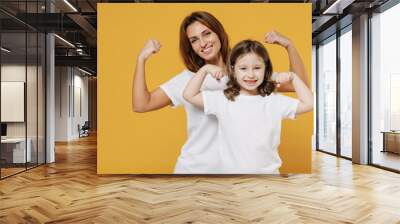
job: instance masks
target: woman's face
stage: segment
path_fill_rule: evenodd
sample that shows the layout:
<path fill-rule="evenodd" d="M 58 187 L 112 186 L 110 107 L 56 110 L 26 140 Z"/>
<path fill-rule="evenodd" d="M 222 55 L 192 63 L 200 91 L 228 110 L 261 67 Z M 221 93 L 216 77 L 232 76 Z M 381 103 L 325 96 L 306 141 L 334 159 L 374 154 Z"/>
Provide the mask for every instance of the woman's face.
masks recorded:
<path fill-rule="evenodd" d="M 194 52 L 207 62 L 218 59 L 219 55 L 220 55 L 221 43 L 218 37 L 218 35 L 206 26 L 199 22 L 196 21 L 187 27 L 186 32 L 190 43 Z"/>

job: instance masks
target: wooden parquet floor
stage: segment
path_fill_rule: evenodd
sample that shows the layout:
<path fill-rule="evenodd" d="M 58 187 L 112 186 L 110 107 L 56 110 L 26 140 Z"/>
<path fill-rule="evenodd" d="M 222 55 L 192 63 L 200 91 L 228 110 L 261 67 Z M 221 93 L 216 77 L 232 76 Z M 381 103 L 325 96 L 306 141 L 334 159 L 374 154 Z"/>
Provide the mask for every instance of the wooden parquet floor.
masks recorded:
<path fill-rule="evenodd" d="M 66 144 L 56 144 L 56 163 L 39 167 L 0 181 L 0 223 L 165 223 L 300 223 L 368 223 L 375 224 L 400 223 L 400 175 L 368 166 L 353 165 L 350 161 L 336 158 L 332 156 L 317 152 L 313 155 L 313 174 L 308 175 L 270 176 L 200 176 L 142 175 L 116 175 L 100 176 L 96 174 L 96 137 L 91 137 Z"/>

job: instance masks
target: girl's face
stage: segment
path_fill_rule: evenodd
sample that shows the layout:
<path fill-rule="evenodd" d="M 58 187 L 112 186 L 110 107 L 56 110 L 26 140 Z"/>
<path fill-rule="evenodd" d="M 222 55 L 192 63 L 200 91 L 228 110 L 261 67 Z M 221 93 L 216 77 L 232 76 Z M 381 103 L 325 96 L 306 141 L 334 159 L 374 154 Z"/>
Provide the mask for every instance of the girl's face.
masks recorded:
<path fill-rule="evenodd" d="M 217 34 L 210 29 L 208 27 L 197 21 L 188 26 L 186 31 L 188 38 L 195 53 L 207 62 L 210 62 L 214 60 L 217 60 L 220 54 L 221 44 Z"/>
<path fill-rule="evenodd" d="M 265 64 L 261 57 L 254 53 L 248 53 L 239 57 L 238 58 L 234 66 L 234 75 L 240 87 L 240 93 L 247 95 L 257 95 L 258 93 L 257 88 L 262 84 L 264 80 Z"/>

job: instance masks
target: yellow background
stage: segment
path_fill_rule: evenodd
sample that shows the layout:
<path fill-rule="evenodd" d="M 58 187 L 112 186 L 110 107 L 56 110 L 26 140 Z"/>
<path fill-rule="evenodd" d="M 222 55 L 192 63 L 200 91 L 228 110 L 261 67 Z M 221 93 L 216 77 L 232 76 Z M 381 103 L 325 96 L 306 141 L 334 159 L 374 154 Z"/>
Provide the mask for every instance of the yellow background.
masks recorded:
<path fill-rule="evenodd" d="M 146 66 L 146 77 L 149 89 L 152 90 L 179 73 L 185 68 L 179 54 L 179 26 L 184 17 L 193 11 L 202 10 L 210 12 L 223 24 L 229 36 L 231 48 L 240 40 L 249 38 L 262 41 L 266 32 L 274 29 L 290 38 L 294 43 L 301 55 L 309 75 L 309 80 L 311 84 L 311 4 L 268 4 L 262 3 L 216 4 L 111 4 L 103 3 L 98 5 L 98 136 L 97 170 L 99 174 L 149 174 L 172 173 L 181 148 L 186 138 L 186 116 L 183 108 L 175 109 L 167 107 L 157 111 L 145 113 L 134 113 L 131 109 L 131 95 L 134 70 L 137 56 L 147 39 L 154 38 L 160 41 L 162 45 L 161 51 L 148 60 Z M 312 113 L 299 116 L 295 121 L 283 121 L 280 153 L 283 163 L 280 173 L 311 173 L 311 157 Z M 286 71 L 290 68 L 286 49 L 276 45 L 266 45 L 275 71 Z"/>

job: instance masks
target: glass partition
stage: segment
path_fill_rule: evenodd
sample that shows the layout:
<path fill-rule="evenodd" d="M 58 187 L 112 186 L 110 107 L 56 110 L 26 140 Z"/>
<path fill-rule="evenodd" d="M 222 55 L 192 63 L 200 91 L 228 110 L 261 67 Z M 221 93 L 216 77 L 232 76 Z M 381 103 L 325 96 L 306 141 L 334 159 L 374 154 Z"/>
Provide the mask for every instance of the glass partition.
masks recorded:
<path fill-rule="evenodd" d="M 39 165 L 45 163 L 45 61 L 46 57 L 45 46 L 46 42 L 45 35 L 35 28 L 17 19 L 17 17 L 22 16 L 26 13 L 40 13 L 44 12 L 43 6 L 46 1 L 0 1 L 0 8 L 8 10 L 14 10 L 13 13 L 6 13 L 0 10 L 0 38 L 1 52 L 0 63 L 1 69 L 0 77 L 1 103 L 0 107 L 1 115 L 1 131 L 2 137 L 0 147 L 0 177 L 1 179 Z"/>
<path fill-rule="evenodd" d="M 27 56 L 26 51 L 26 32 L 4 33 L 1 34 L 1 80 L 1 121 L 6 130 L 2 135 L 1 146 L 1 172 L 2 178 L 26 170 L 26 162 L 30 162 L 31 152 L 28 144 L 28 150 L 27 152 L 26 129 L 26 79 L 27 71 L 26 60 Z"/>

